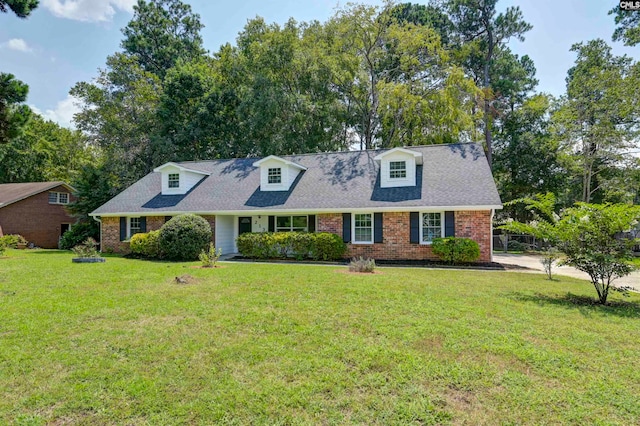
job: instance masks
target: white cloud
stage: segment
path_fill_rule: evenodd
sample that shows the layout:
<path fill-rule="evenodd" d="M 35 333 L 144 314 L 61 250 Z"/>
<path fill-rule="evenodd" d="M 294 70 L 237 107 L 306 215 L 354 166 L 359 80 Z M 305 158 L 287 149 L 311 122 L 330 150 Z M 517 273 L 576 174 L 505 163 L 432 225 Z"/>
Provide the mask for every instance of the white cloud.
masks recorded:
<path fill-rule="evenodd" d="M 13 50 L 23 52 L 31 52 L 33 49 L 29 46 L 25 40 L 17 38 L 18 39 L 11 39 L 8 41 L 4 43 L 2 43 L 2 47 L 5 47 L 11 50 Z"/>
<path fill-rule="evenodd" d="M 80 100 L 70 95 L 68 95 L 65 99 L 57 103 L 55 109 L 48 109 L 43 111 L 31 104 L 30 108 L 36 113 L 44 117 L 45 119 L 53 121 L 59 124 L 60 126 L 74 129 L 72 122 L 74 114 L 80 111 Z"/>
<path fill-rule="evenodd" d="M 89 22 L 104 22 L 111 21 L 117 10 L 125 11 L 131 13 L 133 12 L 133 7 L 136 3 L 136 0 L 43 0 L 42 5 L 51 12 L 54 16 L 78 21 Z"/>

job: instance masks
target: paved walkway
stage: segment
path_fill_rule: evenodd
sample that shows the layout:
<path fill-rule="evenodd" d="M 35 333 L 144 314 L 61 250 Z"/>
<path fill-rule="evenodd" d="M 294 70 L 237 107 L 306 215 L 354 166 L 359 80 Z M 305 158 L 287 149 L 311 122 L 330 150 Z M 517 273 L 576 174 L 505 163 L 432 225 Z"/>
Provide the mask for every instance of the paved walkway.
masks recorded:
<path fill-rule="evenodd" d="M 522 270 L 522 272 L 540 272 L 544 273 L 544 269 L 540 261 L 540 256 L 519 254 L 512 254 L 494 253 L 493 261 L 498 263 L 516 265 L 528 268 L 530 270 Z M 636 271 L 627 276 L 617 279 L 612 283 L 616 286 L 626 286 L 631 287 L 640 292 L 640 271 Z M 554 266 L 552 270 L 553 274 L 563 275 L 588 280 L 590 280 L 589 275 L 574 268 L 569 266 Z"/>

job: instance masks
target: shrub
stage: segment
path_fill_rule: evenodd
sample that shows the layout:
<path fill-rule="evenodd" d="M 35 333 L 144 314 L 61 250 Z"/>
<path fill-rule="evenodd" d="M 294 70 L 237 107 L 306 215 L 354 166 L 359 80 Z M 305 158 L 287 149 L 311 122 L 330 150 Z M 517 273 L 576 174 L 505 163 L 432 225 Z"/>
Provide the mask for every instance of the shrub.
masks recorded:
<path fill-rule="evenodd" d="M 543 256 L 541 262 L 549 280 L 552 280 L 552 269 L 557 260 L 561 258 L 560 253 L 555 247 L 551 247 L 543 252 Z"/>
<path fill-rule="evenodd" d="M 0 237 L 0 256 L 2 256 L 7 248 L 5 243 Z"/>
<path fill-rule="evenodd" d="M 97 250 L 98 242 L 97 244 L 96 240 L 90 237 L 86 239 L 83 243 L 76 246 L 72 248 L 72 250 L 78 258 L 94 258 L 101 257 Z"/>
<path fill-rule="evenodd" d="M 201 252 L 207 248 L 212 238 L 212 232 L 209 224 L 203 217 L 192 214 L 185 214 L 173 218 L 164 224 L 160 229 L 159 242 L 160 249 L 164 257 L 173 260 L 196 260 Z"/>
<path fill-rule="evenodd" d="M 20 244 L 27 244 L 27 240 L 22 236 L 17 234 L 10 234 L 2 237 L 0 237 L 0 244 L 3 244 L 5 248 L 15 248 Z"/>
<path fill-rule="evenodd" d="M 281 233 L 246 233 L 239 236 L 236 241 L 239 252 L 245 257 L 259 259 L 281 258 L 291 255 L 300 260 L 310 257 L 317 260 L 336 260 L 342 258 L 346 251 L 346 246 L 340 236 L 330 233 L 279 232 Z"/>
<path fill-rule="evenodd" d="M 202 263 L 202 266 L 206 268 L 213 268 L 222 254 L 222 250 L 220 247 L 217 251 L 213 243 L 210 243 L 208 250 L 204 250 L 199 254 L 199 259 Z"/>
<path fill-rule="evenodd" d="M 335 234 L 323 232 L 314 234 L 314 243 L 312 249 L 312 259 L 319 260 L 329 261 L 342 259 L 347 251 L 347 247 L 340 236 Z"/>
<path fill-rule="evenodd" d="M 433 253 L 438 256 L 441 260 L 445 261 L 451 264 L 476 261 L 480 255 L 480 251 L 478 243 L 470 239 L 466 238 L 446 237 L 448 238 L 436 238 L 433 240 L 432 247 Z"/>
<path fill-rule="evenodd" d="M 59 248 L 65 250 L 69 250 L 85 241 L 89 238 L 96 240 L 100 238 L 99 224 L 95 221 L 88 221 L 86 222 L 79 222 L 71 226 L 70 229 L 63 234 L 59 242 Z"/>
<path fill-rule="evenodd" d="M 349 271 L 353 272 L 366 273 L 373 273 L 376 265 L 374 259 L 366 259 L 362 257 L 352 259 L 349 265 Z"/>
<path fill-rule="evenodd" d="M 159 239 L 160 235 L 160 230 L 152 231 L 146 233 L 139 233 L 132 236 L 130 240 L 130 248 L 132 253 L 149 258 L 158 258 L 162 257 L 161 255 Z"/>

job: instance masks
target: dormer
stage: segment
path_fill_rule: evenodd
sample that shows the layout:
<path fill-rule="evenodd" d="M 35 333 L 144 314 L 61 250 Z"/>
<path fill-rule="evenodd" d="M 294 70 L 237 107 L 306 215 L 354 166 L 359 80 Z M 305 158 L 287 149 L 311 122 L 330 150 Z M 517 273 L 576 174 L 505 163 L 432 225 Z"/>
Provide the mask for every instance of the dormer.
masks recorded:
<path fill-rule="evenodd" d="M 162 195 L 184 195 L 205 177 L 211 175 L 209 173 L 198 170 L 191 169 L 175 163 L 170 162 L 154 169 L 154 172 L 161 173 L 162 190 L 161 191 Z"/>
<path fill-rule="evenodd" d="M 260 167 L 260 191 L 288 191 L 300 172 L 306 170 L 305 167 L 279 157 L 271 155 L 253 163 L 253 167 Z"/>
<path fill-rule="evenodd" d="M 380 178 L 381 188 L 401 187 L 416 186 L 416 165 L 423 165 L 423 160 L 422 153 L 403 148 L 395 148 L 375 156 L 374 160 L 380 164 Z"/>

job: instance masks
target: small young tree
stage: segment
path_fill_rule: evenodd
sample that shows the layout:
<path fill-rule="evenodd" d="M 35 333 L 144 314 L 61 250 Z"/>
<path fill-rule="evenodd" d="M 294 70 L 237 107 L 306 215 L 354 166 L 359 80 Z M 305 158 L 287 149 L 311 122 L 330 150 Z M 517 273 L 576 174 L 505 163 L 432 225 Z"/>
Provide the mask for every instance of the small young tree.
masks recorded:
<path fill-rule="evenodd" d="M 559 239 L 559 248 L 567 256 L 563 263 L 589 274 L 598 295 L 598 301 L 602 304 L 606 304 L 612 281 L 616 279 L 627 275 L 635 269 L 631 262 L 632 258 L 632 249 L 638 240 L 623 235 L 636 226 L 640 220 L 640 207 L 628 205 L 607 205 L 579 203 L 574 207 L 566 210 L 557 224 L 557 235 Z"/>

